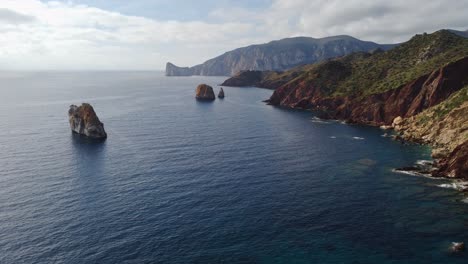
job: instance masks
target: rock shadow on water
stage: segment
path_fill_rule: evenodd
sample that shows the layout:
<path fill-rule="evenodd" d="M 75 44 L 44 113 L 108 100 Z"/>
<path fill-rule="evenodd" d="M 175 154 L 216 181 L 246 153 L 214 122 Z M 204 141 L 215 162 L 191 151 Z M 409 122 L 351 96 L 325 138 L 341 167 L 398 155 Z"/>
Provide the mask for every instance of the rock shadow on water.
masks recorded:
<path fill-rule="evenodd" d="M 81 145 L 86 144 L 84 145 L 92 146 L 105 145 L 107 138 L 93 138 L 83 135 L 77 133 L 72 131 L 71 135 L 72 141 L 74 145 Z"/>
<path fill-rule="evenodd" d="M 77 177 L 78 185 L 83 187 L 83 190 L 92 191 L 101 190 L 102 192 L 101 180 L 105 180 L 103 176 L 107 174 L 108 168 L 106 168 L 107 154 L 106 156 L 107 148 L 107 142 L 106 140 L 90 138 L 86 136 L 75 133 L 71 133 L 71 148 L 72 153 L 71 157 L 75 167 L 75 170 L 80 177 Z"/>
<path fill-rule="evenodd" d="M 102 164 L 104 161 L 107 143 L 106 139 L 100 139 L 92 138 L 82 135 L 75 133 L 71 133 L 71 140 L 74 156 L 72 157 L 79 162 L 86 165 L 86 171 L 94 171 L 98 172 L 102 170 Z"/>

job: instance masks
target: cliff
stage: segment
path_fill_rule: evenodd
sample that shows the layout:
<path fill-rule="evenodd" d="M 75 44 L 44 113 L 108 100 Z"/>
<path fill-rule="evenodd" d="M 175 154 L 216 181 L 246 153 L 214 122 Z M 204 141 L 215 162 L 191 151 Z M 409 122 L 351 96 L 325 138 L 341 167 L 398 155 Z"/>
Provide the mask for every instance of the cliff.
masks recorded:
<path fill-rule="evenodd" d="M 73 132 L 92 138 L 101 139 L 107 138 L 107 134 L 104 129 L 104 124 L 100 121 L 91 105 L 87 103 L 83 103 L 81 106 L 71 105 L 68 112 L 70 127 Z"/>
<path fill-rule="evenodd" d="M 268 102 L 273 105 L 291 108 L 318 110 L 322 112 L 322 117 L 345 120 L 349 122 L 373 125 L 391 125 L 396 117 L 401 117 L 405 120 L 444 102 L 451 105 L 452 98 L 465 98 L 460 101 L 466 102 L 467 97 L 455 97 L 456 93 L 463 90 L 468 83 L 468 39 L 444 30 L 430 34 L 417 35 L 407 42 L 389 51 L 372 54 L 355 54 L 312 65 L 303 71 L 299 72 L 299 76 L 284 84 L 277 80 L 277 87 Z M 448 112 L 447 118 L 437 121 L 428 128 L 433 129 L 438 125 L 442 127 L 438 133 L 441 138 L 447 137 L 449 131 L 453 132 L 452 138 L 467 138 L 463 135 L 467 122 L 463 116 L 467 116 L 466 107 L 461 109 L 455 108 Z M 438 155 L 436 147 L 434 155 L 441 163 L 451 157 L 457 159 L 449 161 L 450 164 L 460 164 L 460 153 L 464 153 L 464 148 L 460 148 L 457 155 L 448 156 L 465 141 L 437 140 L 435 135 L 433 139 L 426 142 L 435 146 L 439 143 L 447 149 Z M 462 177 L 461 170 L 451 168 L 449 173 L 455 173 L 453 177 Z M 420 141 L 423 135 L 415 133 L 413 138 L 408 135 L 407 139 Z M 270 76 L 270 83 L 276 80 Z M 461 126 L 457 130 L 454 126 Z"/>
<path fill-rule="evenodd" d="M 173 76 L 203 75 L 210 76 L 231 76 L 239 72 L 247 70 L 264 71 L 283 71 L 300 65 L 309 64 L 353 53 L 359 51 L 370 51 L 379 49 L 388 50 L 396 45 L 382 45 L 372 42 L 364 41 L 348 36 L 334 36 L 320 39 L 301 37 L 289 38 L 270 42 L 265 44 L 253 45 L 233 50 L 203 63 L 192 67 L 178 67 L 171 63 L 167 63 L 166 68 L 166 76 Z"/>
<path fill-rule="evenodd" d="M 189 76 L 193 75 L 192 73 L 192 69 L 188 67 L 177 67 L 177 66 L 173 64 L 168 62 L 166 65 L 166 75 L 169 76 Z"/>
<path fill-rule="evenodd" d="M 438 176 L 445 175 L 452 177 L 460 175 L 468 179 L 468 85 L 452 95 L 445 101 L 435 106 L 429 108 L 414 116 L 403 118 L 399 124 L 394 129 L 399 132 L 404 139 L 432 145 L 433 147 L 433 157 L 439 160 L 440 169 L 434 174 Z"/>

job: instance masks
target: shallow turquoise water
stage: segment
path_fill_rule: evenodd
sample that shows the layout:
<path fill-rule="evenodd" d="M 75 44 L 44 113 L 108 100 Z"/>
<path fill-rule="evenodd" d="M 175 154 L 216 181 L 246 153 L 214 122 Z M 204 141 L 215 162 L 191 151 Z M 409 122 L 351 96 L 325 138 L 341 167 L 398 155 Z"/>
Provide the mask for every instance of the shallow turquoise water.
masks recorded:
<path fill-rule="evenodd" d="M 437 187 L 442 181 L 393 173 L 390 169 L 413 164 L 417 160 L 429 158 L 429 149 L 419 146 L 405 146 L 383 137 L 380 129 L 316 120 L 311 113 L 274 108 L 261 102 L 272 94 L 269 90 L 250 88 L 225 88 L 226 98 L 212 103 L 199 103 L 193 98 L 196 85 L 203 82 L 215 85 L 225 79 L 212 77 L 185 77 L 167 78 L 158 73 L 147 72 L 15 73 L 0 73 L 0 221 L 0 263 L 467 263 L 467 254 L 453 255 L 446 251 L 451 241 L 468 241 L 468 205 L 461 202 L 462 195 L 452 190 Z M 68 105 L 90 102 L 104 123 L 109 136 L 106 142 L 98 144 L 70 134 L 67 117 Z"/>

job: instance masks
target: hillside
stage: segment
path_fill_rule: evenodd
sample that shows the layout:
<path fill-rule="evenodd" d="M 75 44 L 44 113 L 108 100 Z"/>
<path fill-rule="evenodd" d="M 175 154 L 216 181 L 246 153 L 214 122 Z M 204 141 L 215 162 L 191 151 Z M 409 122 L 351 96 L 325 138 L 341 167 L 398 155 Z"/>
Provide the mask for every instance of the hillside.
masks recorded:
<path fill-rule="evenodd" d="M 299 67 L 283 73 L 268 74 L 256 84 L 263 85 L 268 81 L 268 88 L 276 89 L 267 103 L 283 107 L 315 110 L 321 112 L 322 117 L 343 120 L 354 123 L 382 126 L 394 125 L 407 139 L 434 145 L 434 157 L 438 159 L 440 165 L 439 174 L 449 174 L 453 177 L 464 177 L 463 168 L 468 144 L 466 138 L 468 109 L 466 91 L 468 83 L 468 39 L 447 30 L 442 30 L 431 34 L 416 35 L 409 41 L 389 51 L 369 53 L 357 53 L 315 64 Z M 422 125 L 421 120 L 430 121 L 426 127 Z M 405 125 L 393 123 L 404 119 Z M 445 166 L 449 163 L 456 167 Z M 290 79 L 285 82 L 285 77 Z M 438 128 L 436 133 L 433 128 Z M 232 78 L 228 82 L 233 82 Z"/>
<path fill-rule="evenodd" d="M 231 76 L 245 70 L 264 71 L 284 71 L 302 65 L 319 62 L 327 59 L 342 56 L 360 51 L 370 51 L 378 49 L 387 50 L 396 45 L 382 45 L 372 42 L 364 41 L 348 36 L 343 35 L 317 39 L 306 37 L 302 37 L 288 38 L 267 43 L 240 48 L 227 52 L 222 55 L 195 66 L 191 67 L 179 67 L 169 62 L 166 64 L 166 76 L 184 76 L 195 75 L 218 76 Z"/>

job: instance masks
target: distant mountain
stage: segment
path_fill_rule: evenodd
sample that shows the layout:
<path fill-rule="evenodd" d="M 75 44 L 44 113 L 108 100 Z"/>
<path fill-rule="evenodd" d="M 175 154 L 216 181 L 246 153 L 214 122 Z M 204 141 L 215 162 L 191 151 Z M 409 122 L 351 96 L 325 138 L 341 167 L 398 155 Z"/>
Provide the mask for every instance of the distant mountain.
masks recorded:
<path fill-rule="evenodd" d="M 468 38 L 468 30 L 463 31 L 453 30 L 449 29 L 449 31 L 455 34 L 463 37 Z"/>
<path fill-rule="evenodd" d="M 370 51 L 379 49 L 386 50 L 393 48 L 396 44 L 391 44 L 383 45 L 372 42 L 359 40 L 350 36 L 342 35 L 317 39 L 308 37 L 302 37 L 288 38 L 267 43 L 240 48 L 227 52 L 222 55 L 195 66 L 191 67 L 179 67 L 169 62 L 166 64 L 166 76 L 187 76 L 194 75 L 217 76 L 231 76 L 241 71 L 249 70 L 272 71 L 284 71 L 300 65 L 309 64 L 322 61 L 327 59 L 346 55 L 354 52 L 363 51 Z"/>

